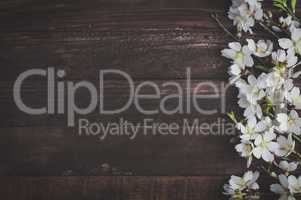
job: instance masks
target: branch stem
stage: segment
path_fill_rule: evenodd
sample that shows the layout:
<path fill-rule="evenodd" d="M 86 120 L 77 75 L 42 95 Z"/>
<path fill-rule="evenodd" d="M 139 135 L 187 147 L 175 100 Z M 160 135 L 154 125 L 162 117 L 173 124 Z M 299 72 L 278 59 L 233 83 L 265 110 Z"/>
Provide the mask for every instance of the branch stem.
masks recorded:
<path fill-rule="evenodd" d="M 259 25 L 273 36 L 278 39 L 279 39 L 278 35 L 277 35 L 267 26 L 263 23 L 261 22 L 259 22 Z"/>
<path fill-rule="evenodd" d="M 241 40 L 231 33 L 219 19 L 217 14 L 216 13 L 212 13 L 211 16 L 223 30 L 224 31 L 233 39 L 238 42 L 241 42 Z"/>
<path fill-rule="evenodd" d="M 297 156 L 301 161 L 301 154 L 298 152 L 294 150 L 293 152 L 296 156 L 297 154 Z"/>
<path fill-rule="evenodd" d="M 301 140 L 298 136 L 294 135 L 293 134 L 294 139 L 295 139 L 299 142 L 301 143 Z"/>

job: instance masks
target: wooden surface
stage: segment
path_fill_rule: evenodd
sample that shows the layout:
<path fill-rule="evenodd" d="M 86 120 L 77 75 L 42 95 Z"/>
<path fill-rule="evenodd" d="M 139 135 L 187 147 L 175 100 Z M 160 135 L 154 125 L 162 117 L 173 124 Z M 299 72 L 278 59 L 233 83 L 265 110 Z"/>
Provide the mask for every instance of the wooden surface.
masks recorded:
<path fill-rule="evenodd" d="M 60 199 L 58 200 L 72 199 L 76 200 L 81 199 L 97 199 L 101 200 L 114 199 L 129 199 L 133 200 L 148 199 L 171 199 L 175 200 L 192 199 L 215 199 L 218 195 L 219 191 L 216 186 L 222 181 L 220 177 L 133 177 L 69 177 L 63 178 L 59 177 L 13 178 L 5 178 L 1 183 L 6 181 L 7 185 L 1 184 L 1 195 L 5 194 L 8 198 L 24 200 L 41 199 Z M 209 193 L 200 192 L 205 190 Z"/>
<path fill-rule="evenodd" d="M 209 13 L 218 12 L 222 16 L 229 5 L 229 1 L 215 0 L 67 0 L 1 0 L 0 5 L 0 111 L 0 188 L 1 199 L 10 200 L 20 199 L 39 200 L 49 199 L 74 200 L 84 199 L 93 200 L 140 200 L 144 199 L 155 200 L 200 200 L 223 199 L 220 193 L 222 186 L 230 174 L 243 172 L 245 165 L 235 152 L 229 141 L 230 137 L 222 136 L 141 136 L 132 141 L 125 137 L 112 137 L 102 141 L 94 137 L 79 137 L 75 128 L 66 128 L 66 118 L 62 116 L 29 116 L 19 111 L 13 101 L 12 86 L 19 73 L 31 68 L 46 68 L 50 66 L 65 70 L 67 80 L 87 80 L 96 82 L 99 69 L 120 69 L 130 74 L 136 84 L 147 79 L 160 85 L 167 80 L 175 80 L 183 86 L 185 82 L 185 68 L 191 67 L 193 83 L 210 80 L 218 84 L 227 80 L 227 61 L 220 56 L 220 51 L 230 40 L 211 18 Z M 30 104 L 38 106 L 45 103 L 46 93 L 45 82 L 38 80 L 29 80 L 24 87 L 24 97 Z M 105 99 L 111 105 L 117 105 L 127 99 L 126 87 L 123 81 L 115 77 L 106 80 L 107 93 Z M 161 114 L 152 116 L 157 121 L 163 122 L 178 121 L 185 117 L 189 119 L 199 118 L 203 122 L 214 122 L 219 118 L 224 118 L 223 114 L 203 116 L 193 110 L 191 114 L 166 116 Z M 134 108 L 130 108 L 121 116 L 134 122 L 138 121 L 145 117 L 137 112 Z M 100 120 L 106 122 L 119 120 L 120 115 L 101 116 L 97 113 L 92 113 L 86 117 L 92 120 Z M 236 105 L 233 99 L 235 93 L 233 90 L 226 94 L 228 110 L 235 109 Z M 79 91 L 81 98 L 76 101 L 80 105 L 85 105 L 89 99 L 84 91 Z M 219 107 L 218 101 L 207 100 L 201 103 L 207 108 Z M 146 104 L 147 109 L 156 106 L 158 102 L 152 100 Z M 212 94 L 211 90 L 203 87 L 199 94 Z M 173 90 L 166 90 L 165 94 L 171 94 Z"/>

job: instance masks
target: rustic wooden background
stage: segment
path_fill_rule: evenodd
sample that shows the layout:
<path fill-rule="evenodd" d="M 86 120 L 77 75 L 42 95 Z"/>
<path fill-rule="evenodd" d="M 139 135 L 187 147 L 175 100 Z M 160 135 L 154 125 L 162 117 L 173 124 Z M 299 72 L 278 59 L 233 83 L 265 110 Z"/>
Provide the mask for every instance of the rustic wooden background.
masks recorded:
<path fill-rule="evenodd" d="M 238 157 L 229 141 L 229 137 L 203 136 L 154 136 L 140 137 L 132 141 L 125 137 L 113 137 L 101 142 L 92 137 L 78 137 L 74 129 L 66 128 L 66 119 L 61 116 L 28 116 L 17 109 L 12 98 L 12 85 L 18 74 L 29 68 L 45 68 L 52 66 L 65 70 L 67 74 L 66 79 L 73 80 L 97 80 L 96 73 L 101 69 L 120 69 L 130 74 L 137 83 L 147 79 L 159 83 L 169 80 L 175 80 L 184 84 L 185 68 L 190 66 L 194 83 L 209 80 L 219 83 L 227 79 L 227 64 L 219 52 L 225 46 L 229 39 L 210 17 L 210 13 L 217 12 L 222 16 L 229 5 L 228 1 L 216 0 L 40 0 L 0 0 L 0 108 L 1 112 L 0 119 L 0 193 L 1 199 L 10 200 L 20 199 L 37 200 L 51 199 L 60 200 L 140 200 L 144 199 L 155 200 L 200 200 L 223 199 L 220 189 L 230 174 L 242 172 L 245 165 Z M 45 82 L 38 80 L 32 80 L 24 86 L 24 97 L 30 103 L 38 106 L 46 103 Z M 126 98 L 124 81 L 112 77 L 106 84 L 110 91 L 106 96 L 107 100 L 116 106 Z M 204 122 L 212 122 L 222 115 L 200 116 L 196 111 L 189 115 L 155 116 L 158 121 L 174 121 L 184 118 L 199 118 Z M 134 122 L 144 118 L 132 108 L 124 113 L 123 117 Z M 100 116 L 93 112 L 88 118 L 105 121 L 117 121 L 120 116 Z M 83 105 L 89 100 L 83 91 L 78 103 Z M 231 94 L 227 94 L 229 107 L 236 107 Z M 217 102 L 210 100 L 203 104 L 210 107 L 216 106 Z M 146 106 L 154 106 L 157 102 L 149 102 Z M 208 93 L 213 92 L 205 88 L 201 92 Z"/>

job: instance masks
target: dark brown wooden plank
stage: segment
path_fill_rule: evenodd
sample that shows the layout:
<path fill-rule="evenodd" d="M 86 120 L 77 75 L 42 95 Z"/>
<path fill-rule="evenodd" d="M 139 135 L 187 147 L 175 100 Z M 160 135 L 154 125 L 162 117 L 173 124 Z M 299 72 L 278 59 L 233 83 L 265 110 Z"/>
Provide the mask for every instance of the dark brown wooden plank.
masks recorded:
<path fill-rule="evenodd" d="M 7 200 L 31 200 L 35 199 L 44 200 L 82 200 L 86 199 L 93 200 L 175 200 L 182 200 L 186 199 L 193 200 L 219 200 L 228 199 L 224 196 L 222 196 L 222 186 L 229 177 L 207 177 L 209 176 L 198 177 L 194 176 L 190 177 L 157 177 L 143 177 L 139 176 L 129 177 L 119 176 L 117 177 L 100 176 L 96 177 L 11 177 L 1 177 L 0 182 L 0 192 L 3 198 Z M 266 191 L 263 194 L 261 200 L 266 200 L 275 199 L 277 198 Z"/>
<path fill-rule="evenodd" d="M 64 12 L 72 10 L 117 10 L 115 9 L 124 10 L 151 9 L 182 8 L 207 9 L 218 11 L 225 11 L 231 4 L 231 0 L 222 0 L 224 1 L 216 0 L 207 1 L 205 0 L 188 0 L 184 1 L 178 0 L 78 0 L 74 1 L 68 0 L 55 0 L 51 1 L 41 0 L 2 0 L 0 3 L 0 10 L 3 15 L 3 13 L 7 14 L 33 12 Z M 272 0 L 266 0 L 262 3 L 270 7 Z"/>
<path fill-rule="evenodd" d="M 45 68 L 49 66 L 65 69 L 70 78 L 82 78 L 93 79 L 98 69 L 119 69 L 125 71 L 135 78 L 183 78 L 186 67 L 191 67 L 193 78 L 202 78 L 209 77 L 226 78 L 227 63 L 220 55 L 220 51 L 228 40 L 224 34 L 210 17 L 210 13 L 190 10 L 177 11 L 143 11 L 137 12 L 104 14 L 99 12 L 67 15 L 42 18 L 32 21 L 31 17 L 23 17 L 15 23 L 0 23 L 4 32 L 0 33 L 1 51 L 0 61 L 3 71 L 0 75 L 2 80 L 12 80 L 21 72 L 30 68 Z"/>
<path fill-rule="evenodd" d="M 158 114 L 151 114 L 147 115 L 139 111 L 134 101 L 131 101 L 131 106 L 123 112 L 115 114 L 105 114 L 100 112 L 99 107 L 101 103 L 98 98 L 97 105 L 91 113 L 84 115 L 75 114 L 75 122 L 80 118 L 86 118 L 92 121 L 113 122 L 117 122 L 121 117 L 134 123 L 140 122 L 145 118 L 151 118 L 158 122 L 175 122 L 180 123 L 185 118 L 189 120 L 200 119 L 205 122 L 213 122 L 219 119 L 226 119 L 225 114 L 230 111 L 241 112 L 237 104 L 237 92 L 236 88 L 229 86 L 227 81 L 205 80 L 191 80 L 191 86 L 187 85 L 186 80 L 153 80 L 152 82 L 157 85 L 160 92 L 160 98 L 156 99 L 145 99 L 139 100 L 139 105 L 146 110 L 158 110 Z M 55 127 L 66 127 L 68 114 L 67 109 L 67 102 L 68 98 L 66 91 L 64 99 L 60 99 L 55 98 L 53 102 L 56 110 L 55 114 L 32 115 L 25 113 L 18 108 L 13 98 L 13 82 L 2 81 L 0 84 L 0 107 L 2 115 L 0 117 L 0 127 L 27 127 L 32 126 Z M 103 108 L 113 110 L 123 107 L 129 99 L 129 89 L 128 82 L 120 80 L 105 80 L 104 85 Z M 34 108 L 47 107 L 47 86 L 46 81 L 29 81 L 24 82 L 22 89 L 22 99 L 27 106 Z M 162 111 L 160 104 L 163 100 L 163 98 L 168 96 L 178 94 L 177 88 L 163 85 L 168 82 L 177 83 L 181 88 L 183 103 L 179 102 L 179 98 L 170 99 L 164 104 L 166 109 L 171 110 L 181 107 L 183 111 L 170 114 Z M 86 107 L 89 103 L 91 98 L 89 92 L 84 88 L 79 88 L 75 95 L 75 104 L 80 107 Z M 143 87 L 139 94 L 154 94 L 154 89 L 150 87 Z M 56 106 L 64 100 L 64 114 L 58 114 Z M 195 105 L 193 101 L 195 92 L 199 95 L 204 95 L 199 99 Z M 215 113 L 207 114 L 198 110 L 197 107 L 203 110 L 208 110 L 215 111 Z M 99 81 L 90 81 L 95 87 L 99 91 Z M 134 81 L 135 89 L 144 81 Z M 190 111 L 187 111 L 187 105 L 190 105 Z M 212 86 L 217 87 L 215 92 Z M 73 80 L 75 83 L 81 80 Z M 96 95 L 100 98 L 100 92 Z M 212 94 L 217 96 L 212 98 Z M 190 98 L 187 93 L 191 94 Z M 297 82 L 297 86 L 301 85 Z"/>
<path fill-rule="evenodd" d="M 120 117 L 133 122 L 139 122 L 144 118 L 151 118 L 157 121 L 168 122 L 180 122 L 186 118 L 190 120 L 197 119 L 201 119 L 208 122 L 216 120 L 219 118 L 224 119 L 227 111 L 237 110 L 237 104 L 232 100 L 236 98 L 236 93 L 234 87 L 229 87 L 227 81 L 207 80 L 192 80 L 187 83 L 187 80 L 153 80 L 152 82 L 157 86 L 160 92 L 160 99 L 139 100 L 139 105 L 146 110 L 158 110 L 158 114 L 145 115 L 139 111 L 134 101 L 132 101 L 131 106 L 121 113 L 115 114 L 104 114 L 99 111 L 100 100 L 98 100 L 98 106 L 90 113 L 84 116 L 76 115 L 76 120 L 83 117 L 92 120 L 100 120 L 104 122 L 111 122 L 118 121 Z M 64 99 L 57 99 L 57 95 L 53 102 L 56 109 L 59 102 L 64 101 L 64 114 L 56 114 L 32 115 L 25 113 L 18 108 L 13 99 L 13 82 L 2 81 L 0 84 L 0 106 L 2 114 L 0 117 L 0 123 L 1 127 L 27 126 L 66 127 L 67 123 L 67 93 L 66 91 Z M 130 90 L 128 81 L 116 80 L 104 80 L 103 104 L 105 109 L 116 109 L 122 107 L 129 99 Z M 47 85 L 46 80 L 33 80 L 29 79 L 24 82 L 21 93 L 22 99 L 26 105 L 35 108 L 43 107 L 47 106 Z M 89 92 L 84 88 L 79 88 L 75 95 L 75 105 L 83 107 L 89 104 L 91 98 Z M 183 109 L 183 113 L 178 112 L 173 114 L 164 113 L 160 108 L 160 104 L 164 97 L 175 94 L 182 95 L 178 92 L 182 93 L 183 103 L 179 102 L 178 98 L 171 99 L 167 101 L 164 107 L 169 110 L 173 110 L 179 106 Z M 154 88 L 149 87 L 143 87 L 139 94 L 154 94 Z M 216 112 L 208 115 L 197 110 L 197 107 L 204 110 L 216 110 Z M 93 81 L 89 80 L 95 87 L 99 91 L 100 85 L 100 81 Z M 180 91 L 174 86 L 164 86 L 164 84 L 172 82 L 179 85 Z M 144 81 L 134 81 L 135 91 Z M 198 99 L 196 104 L 193 103 L 195 94 L 204 96 Z M 188 104 L 191 108 L 189 112 L 186 110 Z M 72 80 L 76 83 L 81 80 Z M 213 99 L 211 95 L 217 95 Z M 100 93 L 98 91 L 98 98 L 99 98 Z"/>
<path fill-rule="evenodd" d="M 197 200 L 201 199 L 220 200 L 221 195 L 218 187 L 222 185 L 224 178 L 220 177 L 67 177 L 43 177 L 37 178 L 7 177 L 0 180 L 1 189 L 0 189 L 2 197 L 8 200 L 31 200 L 35 199 L 46 200 L 78 200 L 82 199 L 99 200 L 150 200 L 154 199 L 163 200 L 181 200 L 186 199 Z"/>
<path fill-rule="evenodd" d="M 197 0 L 72 0 L 2 0 L 0 4 L 0 64 L 2 70 L 0 76 L 0 114 L 0 175 L 22 175 L 35 176 L 56 175 L 60 177 L 1 177 L 0 182 L 0 194 L 3 199 L 60 199 L 64 200 L 73 199 L 119 199 L 123 200 L 146 199 L 221 199 L 221 187 L 225 180 L 224 174 L 240 173 L 246 165 L 238 157 L 229 141 L 229 137 L 219 136 L 165 136 L 159 135 L 139 136 L 132 141 L 126 136 L 113 136 L 101 141 L 97 136 L 78 136 L 76 128 L 66 128 L 65 116 L 28 116 L 17 109 L 12 100 L 12 84 L 18 74 L 30 68 L 44 68 L 51 66 L 66 70 L 68 80 L 80 79 L 95 80 L 97 73 L 100 69 L 120 69 L 130 74 L 136 81 L 153 80 L 160 84 L 167 80 L 176 80 L 183 87 L 186 67 L 191 67 L 194 85 L 203 80 L 214 79 L 218 83 L 227 78 L 226 73 L 228 62 L 219 56 L 221 50 L 230 41 L 210 17 L 212 11 L 223 14 L 229 5 L 229 1 L 213 0 L 209 1 Z M 160 122 L 179 122 L 184 118 L 201 120 L 201 122 L 213 123 L 224 115 L 220 113 L 210 116 L 199 115 L 194 109 L 191 114 L 166 116 L 160 114 L 151 117 Z M 105 97 L 112 107 L 127 98 L 126 89 L 123 82 L 112 76 L 107 87 L 112 90 Z M 46 96 L 44 83 L 32 82 L 25 86 L 25 96 L 28 102 L 36 106 L 43 105 Z M 73 175 L 205 175 L 201 177 L 111 177 L 107 176 L 97 177 L 61 177 Z M 87 118 L 104 122 L 119 121 L 120 115 L 104 116 L 92 112 Z M 145 117 L 132 108 L 121 116 L 134 122 L 138 122 Z M 80 91 L 78 104 L 84 105 L 90 100 L 84 91 Z M 202 103 L 206 108 L 218 106 L 218 101 L 207 100 Z M 157 101 L 144 102 L 146 109 L 157 105 Z M 203 88 L 202 94 L 213 93 L 207 88 Z M 234 102 L 230 101 L 229 107 L 237 107 Z M 172 94 L 172 90 L 165 90 L 164 94 Z M 226 100 L 232 100 L 233 92 Z M 169 106 L 176 105 L 173 100 Z"/>
<path fill-rule="evenodd" d="M 119 69 L 128 73 L 135 79 L 168 79 L 175 78 L 180 79 L 185 76 L 185 68 L 190 67 L 192 71 L 192 78 L 205 78 L 226 79 L 229 62 L 220 56 L 220 52 L 230 40 L 210 16 L 210 11 L 203 11 L 187 9 L 180 9 L 176 10 L 145 10 L 137 11 L 104 13 L 99 11 L 79 13 L 61 13 L 51 16 L 37 17 L 27 16 L 21 18 L 15 23 L 5 21 L 1 24 L 3 31 L 0 35 L 0 63 L 3 71 L 0 75 L 1 80 L 14 80 L 18 74 L 30 68 L 44 68 L 51 66 L 66 70 L 69 78 L 76 79 L 95 79 L 95 75 L 99 69 Z"/>
<path fill-rule="evenodd" d="M 78 10 L 82 11 L 87 10 L 110 10 L 117 9 L 121 10 L 148 9 L 180 8 L 194 8 L 205 9 L 224 10 L 229 4 L 229 0 L 224 1 L 216 0 L 211 0 L 210 2 L 202 0 L 187 0 L 184 2 L 180 0 L 78 0 L 74 1 L 68 0 L 54 0 L 50 2 L 45 0 L 3 0 L 0 4 L 0 11 L 3 13 L 15 13 L 38 12 L 64 12 L 72 10 Z"/>
<path fill-rule="evenodd" d="M 100 136 L 84 135 L 79 136 L 76 129 L 64 128 L 29 127 L 27 128 L 1 128 L 0 144 L 1 148 L 0 153 L 0 175 L 24 175 L 28 176 L 59 175 L 168 175 L 222 175 L 226 174 L 239 173 L 246 167 L 246 162 L 241 160 L 230 143 L 230 137 L 222 135 L 214 135 L 208 132 L 208 135 L 196 134 L 184 134 L 172 135 L 154 134 L 150 131 L 145 134 L 140 131 L 138 135 L 131 139 L 126 135 L 109 135 L 101 141 Z"/>

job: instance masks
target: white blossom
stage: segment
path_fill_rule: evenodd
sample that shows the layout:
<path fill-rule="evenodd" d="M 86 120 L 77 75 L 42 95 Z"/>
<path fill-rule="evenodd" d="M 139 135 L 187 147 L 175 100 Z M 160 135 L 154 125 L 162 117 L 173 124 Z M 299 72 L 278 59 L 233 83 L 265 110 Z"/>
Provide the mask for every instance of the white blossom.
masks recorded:
<path fill-rule="evenodd" d="M 257 78 L 253 75 L 248 76 L 248 82 L 242 81 L 236 84 L 236 88 L 237 86 L 239 89 L 238 99 L 239 98 L 238 104 L 240 107 L 245 109 L 244 114 L 245 117 L 249 119 L 250 118 L 254 118 L 252 117 L 256 116 L 261 119 L 262 115 L 262 110 L 258 102 L 260 100 L 265 96 L 264 88 L 266 87 L 266 74 L 262 74 Z"/>
<path fill-rule="evenodd" d="M 285 83 L 285 80 L 281 74 L 277 71 L 274 71 L 267 74 L 267 78 L 266 80 L 267 86 L 272 92 L 273 93 L 277 90 L 278 90 L 282 88 L 284 83 Z"/>
<path fill-rule="evenodd" d="M 270 186 L 270 190 L 275 193 L 280 195 L 280 198 L 277 200 L 295 200 L 295 199 L 290 193 L 288 188 L 289 188 L 288 178 L 284 175 L 282 174 L 278 176 L 278 177 L 280 184 L 273 184 Z"/>
<path fill-rule="evenodd" d="M 264 135 L 260 135 L 256 138 L 254 143 L 256 146 L 253 151 L 253 155 L 258 159 L 262 158 L 264 160 L 267 162 L 271 162 L 274 161 L 274 156 L 273 152 L 275 152 L 279 147 L 279 146 L 276 142 L 272 141 L 276 138 L 276 135 L 273 133 L 266 132 Z"/>
<path fill-rule="evenodd" d="M 250 102 L 248 101 L 246 96 L 239 96 L 239 99 L 238 104 L 240 107 L 245 109 L 244 112 L 244 116 L 248 119 L 254 118 L 256 115 L 258 118 L 262 118 L 262 111 L 261 106 L 257 103 L 259 102 Z"/>
<path fill-rule="evenodd" d="M 248 118 L 246 125 L 241 124 L 243 123 L 238 123 L 237 126 L 237 128 L 241 131 L 242 135 L 240 137 L 241 139 L 246 141 L 249 140 L 255 140 L 259 134 L 262 130 L 262 128 L 259 123 L 258 125 L 257 122 L 256 118 L 250 118 L 249 120 Z"/>
<path fill-rule="evenodd" d="M 297 28 L 295 28 L 291 30 L 291 38 L 283 38 L 279 39 L 279 45 L 284 49 L 290 49 L 294 51 L 295 52 L 300 55 L 301 51 L 301 29 Z"/>
<path fill-rule="evenodd" d="M 277 121 L 280 123 L 279 128 L 280 131 L 289 133 L 293 133 L 297 135 L 300 135 L 301 133 L 301 118 L 299 118 L 298 114 L 295 110 L 291 110 L 288 116 L 286 113 L 281 113 L 277 114 Z"/>
<path fill-rule="evenodd" d="M 288 68 L 293 66 L 297 63 L 298 59 L 297 56 L 295 56 L 294 52 L 290 49 L 286 51 L 281 49 L 280 49 L 275 52 L 272 53 L 272 57 L 273 63 L 274 64 L 276 68 L 274 69 L 276 70 L 280 73 L 284 73 L 287 67 Z M 280 46 L 282 42 L 283 42 L 282 39 L 279 40 Z"/>
<path fill-rule="evenodd" d="M 291 31 L 296 28 L 298 28 L 300 24 L 299 23 L 299 22 L 292 19 L 292 16 L 288 15 L 290 16 L 288 16 L 285 18 L 281 16 L 279 19 L 279 23 L 280 23 L 282 28 L 286 28 Z"/>
<path fill-rule="evenodd" d="M 289 91 L 287 92 L 286 97 L 289 102 L 293 105 L 294 105 L 296 109 L 301 109 L 301 100 L 300 89 L 296 87 L 294 87 Z"/>
<path fill-rule="evenodd" d="M 291 133 L 287 138 L 283 136 L 282 135 L 277 138 L 277 142 L 279 146 L 278 150 L 277 148 L 275 152 L 275 153 L 277 156 L 281 156 L 281 157 L 285 156 L 289 156 L 293 151 L 295 147 L 295 141 L 293 139 Z"/>
<path fill-rule="evenodd" d="M 237 194 L 242 194 L 240 193 L 247 189 L 250 190 L 258 190 L 259 188 L 259 186 L 257 182 L 256 182 L 259 177 L 259 172 L 256 172 L 248 171 L 241 177 L 235 176 L 231 176 L 231 177 L 228 183 L 224 185 L 224 190 L 225 190 L 224 194 L 232 196 L 234 196 Z"/>
<path fill-rule="evenodd" d="M 245 66 L 252 67 L 254 63 L 253 59 L 251 56 L 251 52 L 248 47 L 249 46 L 241 46 L 241 44 L 237 42 L 232 42 L 228 44 L 229 48 L 230 49 L 225 49 L 221 51 L 222 55 L 227 58 L 233 60 L 233 63 L 238 65 L 241 66 Z"/>
<path fill-rule="evenodd" d="M 280 167 L 283 171 L 288 172 L 292 172 L 296 170 L 298 166 L 298 162 L 293 162 L 281 161 L 279 164 L 279 169 Z"/>
<path fill-rule="evenodd" d="M 230 83 L 234 85 L 238 90 L 238 105 L 241 109 L 241 113 L 231 119 L 236 122 L 236 127 L 240 132 L 238 137 L 241 141 L 234 147 L 240 156 L 247 160 L 247 167 L 249 168 L 254 157 L 267 162 L 271 166 L 266 170 L 272 177 L 276 177 L 277 172 L 282 171 L 283 174 L 278 176 L 279 183 L 270 185 L 270 190 L 279 195 L 279 200 L 295 200 L 301 196 L 301 176 L 290 175 L 299 173 L 298 168 L 300 155 L 295 148 L 296 144 L 299 140 L 297 136 L 301 135 L 301 119 L 296 111 L 301 108 L 301 98 L 300 89 L 294 85 L 293 78 L 296 78 L 299 73 L 293 71 L 298 64 L 298 60 L 301 56 L 301 30 L 299 22 L 295 21 L 296 18 L 289 13 L 287 17 L 279 17 L 279 23 L 275 23 L 273 14 L 268 11 L 263 14 L 261 0 L 232 0 L 232 4 L 228 14 L 238 32 L 238 37 L 243 32 L 253 33 L 252 29 L 258 21 L 264 30 L 271 33 L 268 29 L 272 26 L 279 32 L 276 37 L 281 36 L 276 42 L 262 38 L 253 39 L 246 37 L 247 44 L 240 42 L 232 42 L 227 45 L 230 47 L 221 51 L 223 56 L 231 60 L 231 65 L 228 70 Z M 256 172 L 248 171 L 242 177 L 232 176 L 228 183 L 224 186 L 225 194 L 230 196 L 230 200 L 247 198 L 250 195 L 258 194 L 253 192 L 260 187 L 256 182 L 260 173 Z M 278 7 L 283 2 L 278 1 Z M 283 36 L 287 32 L 287 37 Z"/>
<path fill-rule="evenodd" d="M 256 44 L 253 39 L 247 39 L 249 49 L 251 50 L 252 54 L 253 54 L 258 57 L 265 57 L 271 55 L 273 49 L 273 45 L 272 41 L 269 40 L 265 41 L 263 40 L 259 40 Z"/>
<path fill-rule="evenodd" d="M 290 191 L 290 193 L 295 194 L 300 194 L 301 192 L 301 176 L 299 176 L 298 180 L 295 176 L 291 175 L 288 178 L 288 187 Z"/>
<path fill-rule="evenodd" d="M 258 20 L 262 20 L 263 16 L 263 12 L 262 7 L 260 1 L 254 0 L 234 0 L 232 1 L 232 5 L 230 8 L 228 13 L 228 17 L 232 20 L 233 20 L 233 25 L 237 27 L 238 34 L 239 33 L 243 31 L 252 33 L 252 29 L 251 28 L 255 25 L 255 21 Z"/>
<path fill-rule="evenodd" d="M 234 83 L 241 78 L 242 73 L 245 69 L 245 66 L 243 66 L 236 64 L 234 64 L 230 66 L 228 72 L 228 73 L 230 76 L 229 81 L 230 79 L 230 84 L 233 84 Z"/>
<path fill-rule="evenodd" d="M 262 73 L 258 78 L 258 79 L 253 75 L 249 75 L 248 78 L 248 85 L 246 85 L 244 93 L 246 94 L 248 101 L 252 102 L 252 103 L 256 102 L 261 99 L 265 96 L 265 93 L 263 89 L 266 87 L 266 74 Z"/>
<path fill-rule="evenodd" d="M 241 143 L 237 144 L 235 147 L 236 151 L 240 153 L 241 157 L 247 158 L 248 162 L 247 160 L 247 167 L 249 168 L 251 164 L 252 160 L 253 149 L 254 147 L 253 143 L 247 140 L 241 140 Z"/>
<path fill-rule="evenodd" d="M 256 129 L 258 130 L 262 130 L 262 132 L 273 133 L 274 133 L 274 127 L 275 127 L 272 122 L 272 120 L 268 117 L 263 118 L 261 121 L 259 121 L 257 126 L 261 128 Z"/>

